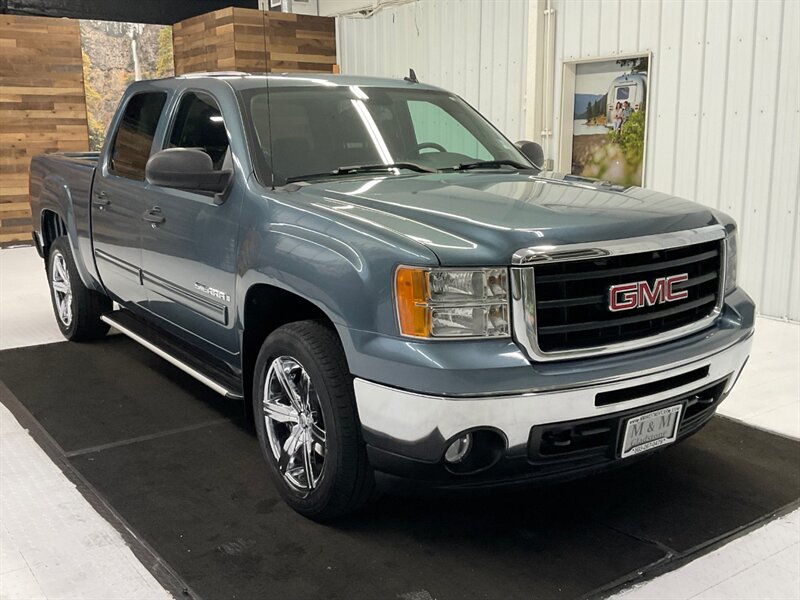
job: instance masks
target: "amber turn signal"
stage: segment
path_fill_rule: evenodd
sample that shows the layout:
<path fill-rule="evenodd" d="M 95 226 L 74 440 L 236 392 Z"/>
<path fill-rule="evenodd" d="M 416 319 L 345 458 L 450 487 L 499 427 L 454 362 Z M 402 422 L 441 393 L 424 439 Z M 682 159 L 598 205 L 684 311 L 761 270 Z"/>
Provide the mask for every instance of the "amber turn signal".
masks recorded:
<path fill-rule="evenodd" d="M 431 329 L 431 315 L 426 304 L 428 293 L 427 271 L 424 269 L 404 267 L 399 267 L 396 273 L 396 299 L 400 330 L 402 334 L 419 337 L 429 337 Z"/>

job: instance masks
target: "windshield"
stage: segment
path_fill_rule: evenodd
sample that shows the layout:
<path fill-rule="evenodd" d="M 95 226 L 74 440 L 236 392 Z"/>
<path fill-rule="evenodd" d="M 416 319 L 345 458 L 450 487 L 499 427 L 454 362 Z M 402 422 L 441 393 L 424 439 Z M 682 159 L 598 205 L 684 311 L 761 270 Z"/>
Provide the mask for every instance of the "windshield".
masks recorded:
<path fill-rule="evenodd" d="M 345 167 L 410 163 L 428 170 L 450 169 L 478 161 L 507 161 L 528 166 L 529 162 L 512 143 L 507 140 L 479 114 L 458 97 L 445 92 L 415 89 L 342 86 L 320 87 L 274 87 L 269 90 L 269 104 L 265 88 L 242 91 L 247 120 L 252 123 L 257 144 L 256 167 L 262 182 L 271 182 L 271 168 L 277 185 L 308 175 L 332 172 Z"/>

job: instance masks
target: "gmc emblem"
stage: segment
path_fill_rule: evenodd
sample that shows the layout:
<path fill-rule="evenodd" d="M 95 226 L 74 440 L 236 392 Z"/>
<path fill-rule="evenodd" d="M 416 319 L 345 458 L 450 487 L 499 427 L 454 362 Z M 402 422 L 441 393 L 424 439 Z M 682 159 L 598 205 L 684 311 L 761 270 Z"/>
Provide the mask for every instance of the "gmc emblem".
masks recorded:
<path fill-rule="evenodd" d="M 656 278 L 651 286 L 647 281 L 643 281 L 614 285 L 609 287 L 609 311 L 616 312 L 686 299 L 689 295 L 687 290 L 673 291 L 673 285 L 688 280 L 688 273 L 678 275 Z"/>

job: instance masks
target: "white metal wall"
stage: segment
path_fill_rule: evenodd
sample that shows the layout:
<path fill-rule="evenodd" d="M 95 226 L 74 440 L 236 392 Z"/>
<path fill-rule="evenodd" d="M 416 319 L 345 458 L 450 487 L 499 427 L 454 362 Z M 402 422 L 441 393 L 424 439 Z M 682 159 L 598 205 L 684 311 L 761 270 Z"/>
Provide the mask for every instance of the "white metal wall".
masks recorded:
<path fill-rule="evenodd" d="M 800 2 L 793 0 L 553 0 L 556 13 L 554 106 L 560 107 L 562 61 L 652 50 L 646 177 L 647 187 L 695 200 L 724 211 L 735 218 L 740 228 L 740 283 L 756 300 L 761 314 L 800 320 L 800 57 Z M 560 115 L 556 113 L 554 131 L 559 132 Z"/>
<path fill-rule="evenodd" d="M 338 58 L 342 73 L 402 78 L 413 67 L 420 80 L 453 91 L 477 108 L 503 132 L 514 140 L 521 138 L 525 121 L 525 62 L 527 38 L 527 0 L 424 0 L 398 6 L 388 6 L 369 18 L 341 17 L 337 19 Z"/>
<path fill-rule="evenodd" d="M 760 314 L 800 319 L 800 0 L 550 0 L 555 11 L 554 112 L 555 149 L 559 144 L 562 61 L 652 50 L 646 187 L 689 198 L 732 214 L 740 226 L 740 283 L 757 301 Z M 528 40 L 528 11 L 540 9 L 546 0 L 421 0 L 410 4 L 386 8 L 368 19 L 338 18 L 339 62 L 344 73 L 402 77 L 413 66 L 421 79 L 456 92 L 481 111 L 512 139 L 524 138 L 526 112 L 543 109 L 525 101 L 532 66 L 526 64 Z"/>

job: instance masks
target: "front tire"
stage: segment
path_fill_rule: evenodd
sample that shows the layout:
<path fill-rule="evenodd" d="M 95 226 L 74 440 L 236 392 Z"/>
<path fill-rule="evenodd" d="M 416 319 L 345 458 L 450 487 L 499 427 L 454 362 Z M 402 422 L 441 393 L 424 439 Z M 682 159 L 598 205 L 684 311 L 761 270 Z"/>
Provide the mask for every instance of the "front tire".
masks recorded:
<path fill-rule="evenodd" d="M 100 319 L 101 315 L 112 310 L 112 301 L 105 295 L 85 287 L 78 273 L 67 236 L 61 236 L 54 241 L 50 248 L 47 260 L 47 273 L 52 303 L 57 323 L 64 337 L 71 341 L 88 341 L 102 338 L 109 331 L 109 326 Z"/>
<path fill-rule="evenodd" d="M 352 381 L 341 345 L 334 331 L 317 321 L 301 321 L 282 326 L 269 335 L 263 344 L 256 363 L 254 374 L 253 407 L 258 438 L 271 475 L 283 499 L 298 513 L 315 520 L 323 521 L 357 511 L 373 497 L 375 487 L 374 476 L 368 464 L 357 413 Z"/>

